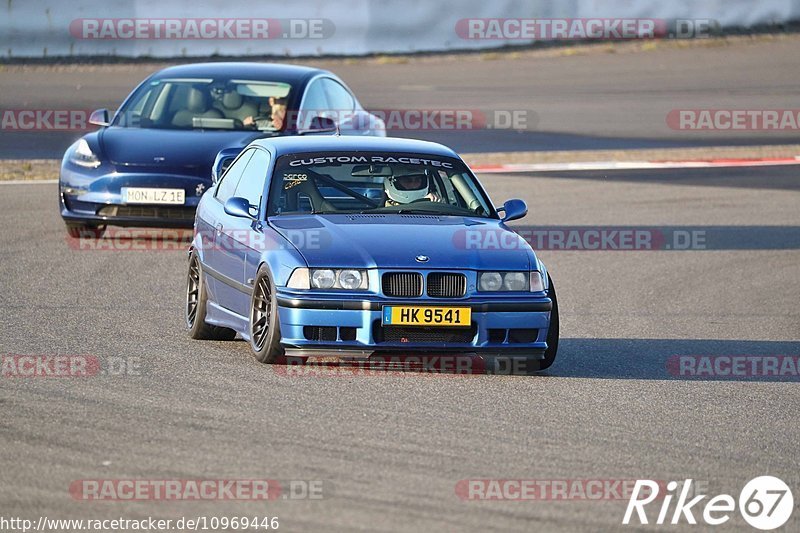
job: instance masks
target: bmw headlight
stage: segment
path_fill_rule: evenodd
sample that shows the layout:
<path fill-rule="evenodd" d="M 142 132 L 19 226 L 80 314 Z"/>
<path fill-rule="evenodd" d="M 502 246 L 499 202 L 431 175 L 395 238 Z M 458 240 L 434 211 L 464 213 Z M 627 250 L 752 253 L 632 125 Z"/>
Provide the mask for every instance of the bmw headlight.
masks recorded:
<path fill-rule="evenodd" d="M 503 278 L 501 274 L 496 272 L 484 272 L 479 275 L 479 291 L 492 292 L 501 290 L 502 286 Z"/>
<path fill-rule="evenodd" d="M 348 290 L 354 290 L 361 287 L 363 277 L 360 271 L 356 270 L 341 270 L 338 275 L 338 281 L 341 288 Z"/>
<path fill-rule="evenodd" d="M 336 275 L 333 270 L 323 269 L 312 270 L 311 277 L 311 285 L 313 288 L 326 289 L 332 288 L 335 284 L 336 280 Z"/>
<path fill-rule="evenodd" d="M 503 289 L 509 291 L 524 291 L 528 289 L 528 276 L 522 272 L 509 272 L 504 275 L 503 280 Z"/>
<path fill-rule="evenodd" d="M 96 168 L 101 164 L 100 161 L 92 151 L 88 143 L 85 139 L 80 139 L 78 142 L 69 159 L 72 163 L 89 168 Z"/>
<path fill-rule="evenodd" d="M 541 274 L 537 271 L 530 272 L 483 272 L 478 275 L 478 290 L 482 292 L 539 292 L 544 290 Z"/>
<path fill-rule="evenodd" d="M 366 290 L 370 287 L 366 270 L 350 269 L 316 269 L 298 268 L 293 271 L 288 282 L 287 287 L 295 289 L 321 289 Z"/>

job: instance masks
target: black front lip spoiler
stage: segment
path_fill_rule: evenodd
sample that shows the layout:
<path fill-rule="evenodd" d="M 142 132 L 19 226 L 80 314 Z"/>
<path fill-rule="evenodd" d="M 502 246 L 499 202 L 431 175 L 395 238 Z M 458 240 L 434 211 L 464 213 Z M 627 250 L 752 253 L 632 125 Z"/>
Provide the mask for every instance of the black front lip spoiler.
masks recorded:
<path fill-rule="evenodd" d="M 366 360 L 372 357 L 404 355 L 413 357 L 424 356 L 432 357 L 443 356 L 477 357 L 486 359 L 495 358 L 522 358 L 534 360 L 545 359 L 545 348 L 486 347 L 465 346 L 461 347 L 421 346 L 416 345 L 409 347 L 374 345 L 361 348 L 357 347 L 350 349 L 335 345 L 326 346 L 320 345 L 301 347 L 289 345 L 284 345 L 285 357 L 290 358 L 294 357 L 311 358 L 319 362 L 341 362 L 349 360 L 359 361 Z"/>
<path fill-rule="evenodd" d="M 548 298 L 532 302 L 483 302 L 479 303 L 459 302 L 436 302 L 427 300 L 414 302 L 405 301 L 401 302 L 388 301 L 384 302 L 368 301 L 351 301 L 319 299 L 302 299 L 283 296 L 277 296 L 278 306 L 287 308 L 300 309 L 380 311 L 384 305 L 453 306 L 471 307 L 473 313 L 502 312 L 550 312 L 552 308 L 552 301 Z"/>
<path fill-rule="evenodd" d="M 92 215 L 83 215 L 63 210 L 61 216 L 65 223 L 77 223 L 98 226 L 102 226 L 106 225 L 124 227 L 150 227 L 155 228 L 188 229 L 193 228 L 194 224 L 194 219 L 188 220 L 176 219 L 115 217 Z"/>

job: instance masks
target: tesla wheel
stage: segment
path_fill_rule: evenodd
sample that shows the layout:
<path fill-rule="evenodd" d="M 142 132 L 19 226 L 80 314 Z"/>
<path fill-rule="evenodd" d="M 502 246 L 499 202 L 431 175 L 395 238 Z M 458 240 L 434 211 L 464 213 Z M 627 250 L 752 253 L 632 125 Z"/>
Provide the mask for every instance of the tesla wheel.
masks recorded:
<path fill-rule="evenodd" d="M 262 265 L 256 277 L 252 298 L 249 324 L 250 332 L 250 344 L 256 359 L 263 363 L 275 363 L 283 356 L 284 352 L 280 344 L 281 337 L 274 286 L 272 279 L 267 268 Z"/>
<path fill-rule="evenodd" d="M 106 230 L 106 226 L 96 226 L 84 224 L 66 223 L 66 227 L 68 234 L 71 238 L 98 239 L 102 237 Z"/>
<path fill-rule="evenodd" d="M 207 301 L 207 294 L 200 263 L 197 253 L 193 251 L 190 256 L 187 280 L 185 314 L 185 321 L 191 338 L 199 340 L 233 340 L 236 335 L 235 331 L 228 328 L 211 325 L 205 322 Z"/>
<path fill-rule="evenodd" d="M 548 295 L 552 302 L 552 309 L 550 315 L 550 322 L 546 341 L 548 346 L 545 352 L 545 358 L 540 361 L 539 370 L 544 370 L 550 367 L 555 360 L 558 348 L 559 334 L 559 314 L 558 305 L 555 287 L 549 275 L 548 276 L 548 282 L 549 284 Z"/>

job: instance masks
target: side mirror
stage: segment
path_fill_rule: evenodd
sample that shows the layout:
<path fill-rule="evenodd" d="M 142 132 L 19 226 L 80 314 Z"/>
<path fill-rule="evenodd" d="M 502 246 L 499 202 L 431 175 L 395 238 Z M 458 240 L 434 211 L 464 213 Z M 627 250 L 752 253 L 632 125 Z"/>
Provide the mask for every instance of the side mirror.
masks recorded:
<path fill-rule="evenodd" d="M 91 124 L 104 127 L 110 125 L 109 117 L 109 113 L 107 109 L 104 108 L 93 111 L 90 115 L 88 122 Z"/>
<path fill-rule="evenodd" d="M 224 207 L 225 213 L 231 216 L 250 219 L 256 219 L 250 213 L 250 205 L 247 199 L 240 197 L 231 197 L 225 202 Z"/>
<path fill-rule="evenodd" d="M 234 158 L 225 157 L 223 152 L 221 152 L 216 156 L 211 172 L 212 184 L 216 184 L 220 178 L 227 168 L 232 162 Z"/>
<path fill-rule="evenodd" d="M 504 222 L 515 220 L 525 217 L 527 215 L 528 209 L 526 203 L 520 199 L 511 199 L 506 201 L 503 206 L 497 209 L 499 211 L 503 211 L 504 215 L 501 220 Z"/>
<path fill-rule="evenodd" d="M 312 133 L 324 133 L 339 132 L 336 122 L 332 119 L 328 117 L 316 116 L 312 116 L 308 129 L 302 129 L 297 132 L 301 134 Z"/>

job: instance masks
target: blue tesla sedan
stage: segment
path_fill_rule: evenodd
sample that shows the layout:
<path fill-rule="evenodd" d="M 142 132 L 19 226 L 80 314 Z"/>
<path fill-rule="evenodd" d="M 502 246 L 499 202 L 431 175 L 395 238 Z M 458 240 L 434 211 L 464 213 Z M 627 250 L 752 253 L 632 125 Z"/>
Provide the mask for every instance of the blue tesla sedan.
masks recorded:
<path fill-rule="evenodd" d="M 59 195 L 61 214 L 71 235 L 100 234 L 107 225 L 165 227 L 192 227 L 196 205 L 212 183 L 214 170 L 226 167 L 245 146 L 257 138 L 325 132 L 333 129 L 349 135 L 386 135 L 381 119 L 367 113 L 344 82 L 329 71 L 290 65 L 248 63 L 207 63 L 168 67 L 145 79 L 127 98 L 112 118 L 104 108 L 93 113 L 88 121 L 101 129 L 85 135 L 67 149 L 61 165 Z"/>
<path fill-rule="evenodd" d="M 555 359 L 559 334 L 556 292 L 546 268 L 526 241 L 506 226 L 507 222 L 524 217 L 528 210 L 523 200 L 510 200 L 496 209 L 478 180 L 456 153 L 440 144 L 406 139 L 319 136 L 260 139 L 250 144 L 227 169 L 218 182 L 200 199 L 189 257 L 185 318 L 192 339 L 233 339 L 237 333 L 248 341 L 259 362 L 276 363 L 287 357 L 369 357 L 375 354 L 453 352 L 481 357 L 513 356 L 535 362 L 535 369 L 548 368 Z"/>

